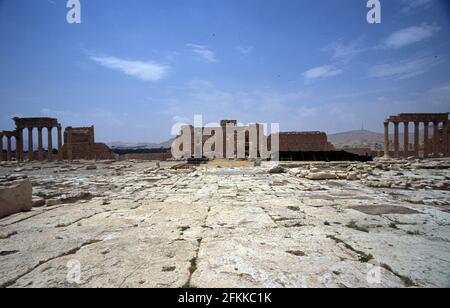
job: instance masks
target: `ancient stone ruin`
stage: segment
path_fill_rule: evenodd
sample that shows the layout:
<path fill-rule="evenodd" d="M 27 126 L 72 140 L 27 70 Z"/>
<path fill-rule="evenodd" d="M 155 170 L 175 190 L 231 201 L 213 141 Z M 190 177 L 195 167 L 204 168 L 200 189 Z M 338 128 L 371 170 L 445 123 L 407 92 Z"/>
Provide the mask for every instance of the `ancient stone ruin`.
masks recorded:
<path fill-rule="evenodd" d="M 68 127 L 65 132 L 64 137 L 64 143 L 63 145 L 62 127 L 56 118 L 19 118 L 17 117 L 13 119 L 17 128 L 13 131 L 4 131 L 0 132 L 0 148 L 1 150 L 0 161 L 11 161 L 14 159 L 18 161 L 22 161 L 26 160 L 31 161 L 37 160 L 44 161 L 43 131 L 47 131 L 47 144 L 46 159 L 51 162 L 55 157 L 53 143 L 53 130 L 57 128 L 57 160 L 61 160 L 66 159 L 70 160 L 75 159 L 112 159 L 112 152 L 105 144 L 99 143 L 95 143 L 94 131 L 94 127 L 86 128 L 76 128 Z M 28 152 L 26 158 L 24 155 L 24 130 L 28 131 Z M 37 129 L 38 137 L 38 144 L 37 153 L 34 149 L 34 141 L 33 132 Z M 3 141 L 6 136 L 6 156 L 3 149 L 4 147 Z M 12 145 L 13 137 L 15 141 L 15 151 Z"/>
<path fill-rule="evenodd" d="M 278 151 L 275 160 L 320 161 L 340 161 L 344 160 L 355 161 L 365 161 L 371 158 L 370 156 L 350 153 L 343 151 L 335 151 L 334 147 L 328 140 L 327 133 L 318 131 L 304 132 L 293 131 L 291 132 L 280 132 L 274 133 L 268 136 L 264 135 L 264 128 L 262 124 L 251 124 L 247 126 L 238 126 L 237 120 L 222 120 L 219 127 L 195 127 L 191 125 L 181 127 L 182 132 L 177 138 L 178 143 L 174 146 L 185 152 L 182 157 L 186 159 L 196 157 L 235 159 L 247 159 L 264 158 L 261 152 L 266 147 L 268 151 L 272 151 L 272 144 L 273 140 L 277 140 Z M 257 137 L 253 142 L 256 143 L 257 152 L 252 153 L 252 143 L 250 136 L 253 132 Z M 190 143 L 190 151 L 184 148 L 184 143 Z M 243 150 L 245 156 L 239 157 L 239 149 Z M 207 146 L 212 144 L 212 152 L 208 152 Z M 223 142 L 217 141 L 214 137 L 219 138 L 223 138 Z M 218 146 L 221 149 L 216 152 Z M 184 134 L 188 134 L 186 139 Z M 274 160 L 274 156 L 270 159 Z M 199 138 L 202 138 L 201 143 Z"/>
<path fill-rule="evenodd" d="M 109 148 L 105 144 L 101 143 L 95 143 L 94 125 L 90 127 L 66 127 L 64 134 L 64 145 L 62 149 L 63 158 L 67 160 L 80 159 L 92 160 L 93 159 L 102 159 L 104 160 L 112 158 L 112 154 Z"/>
<path fill-rule="evenodd" d="M 448 120 L 449 113 L 425 114 L 405 114 L 407 113 L 389 117 L 384 123 L 385 135 L 385 149 L 384 151 L 385 157 L 392 157 L 396 158 L 403 157 L 422 157 L 426 158 L 431 157 L 449 157 L 449 137 L 450 139 Z M 414 132 L 413 143 L 411 147 L 409 130 L 410 123 L 414 123 Z M 400 124 L 403 124 L 403 148 L 400 147 L 399 132 Z M 394 139 L 391 144 L 389 129 L 390 123 L 394 123 Z M 423 128 L 423 143 L 420 142 L 420 134 L 421 124 Z M 432 136 L 430 133 L 430 122 L 433 127 Z"/>

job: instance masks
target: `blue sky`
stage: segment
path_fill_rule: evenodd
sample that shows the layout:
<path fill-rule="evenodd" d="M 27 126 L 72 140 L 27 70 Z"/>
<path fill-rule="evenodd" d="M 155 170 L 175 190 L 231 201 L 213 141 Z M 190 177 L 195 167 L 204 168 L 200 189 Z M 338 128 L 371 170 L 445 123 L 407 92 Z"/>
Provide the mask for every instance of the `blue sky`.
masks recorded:
<path fill-rule="evenodd" d="M 450 9 L 446 0 L 382 0 L 382 24 L 370 25 L 366 20 L 366 0 L 160 0 L 81 0 L 82 23 L 78 25 L 66 23 L 66 0 L 0 0 L 0 129 L 13 129 L 12 116 L 56 116 L 64 126 L 96 125 L 96 136 L 98 141 L 157 142 L 169 139 L 174 122 L 192 122 L 194 114 L 203 114 L 205 122 L 216 122 L 222 119 L 236 119 L 243 123 L 263 122 L 280 124 L 281 130 L 318 130 L 330 133 L 364 128 L 382 132 L 384 117 L 401 112 L 450 112 Z"/>

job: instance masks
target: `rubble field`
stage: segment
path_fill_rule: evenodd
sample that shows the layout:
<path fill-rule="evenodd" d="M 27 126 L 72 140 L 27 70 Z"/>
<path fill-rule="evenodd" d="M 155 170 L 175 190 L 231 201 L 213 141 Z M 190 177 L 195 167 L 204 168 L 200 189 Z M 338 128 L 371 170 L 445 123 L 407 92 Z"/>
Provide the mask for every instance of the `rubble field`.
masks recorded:
<path fill-rule="evenodd" d="M 171 168 L 177 163 L 161 162 L 120 161 L 23 163 L 3 162 L 0 167 L 0 183 L 29 179 L 33 193 L 33 210 L 0 219 L 0 287 L 199 287 L 450 287 L 450 159 L 412 160 L 379 160 L 368 163 L 341 162 L 337 163 L 282 163 L 278 166 L 264 162 L 259 168 L 245 162 L 234 168 L 230 163 L 217 161 L 209 165 L 189 168 Z"/>

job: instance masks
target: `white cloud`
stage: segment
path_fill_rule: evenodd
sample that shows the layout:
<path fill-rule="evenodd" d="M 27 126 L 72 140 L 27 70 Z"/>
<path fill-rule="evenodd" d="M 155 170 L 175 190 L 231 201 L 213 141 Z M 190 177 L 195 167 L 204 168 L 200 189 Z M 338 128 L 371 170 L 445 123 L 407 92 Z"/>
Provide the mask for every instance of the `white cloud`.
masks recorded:
<path fill-rule="evenodd" d="M 251 46 L 237 46 L 236 48 L 237 52 L 238 52 L 244 56 L 248 56 L 252 53 L 254 48 Z"/>
<path fill-rule="evenodd" d="M 427 7 L 435 1 L 433 0 L 403 0 L 402 3 L 404 6 L 402 10 L 402 12 L 406 13 L 410 13 L 410 12 L 420 8 Z"/>
<path fill-rule="evenodd" d="M 363 48 L 360 46 L 361 44 L 362 39 L 361 38 L 354 40 L 348 44 L 344 44 L 340 42 L 330 44 L 322 50 L 329 52 L 332 52 L 333 54 L 332 58 L 336 60 L 346 60 L 358 54 L 367 50 L 367 48 Z"/>
<path fill-rule="evenodd" d="M 447 85 L 442 85 L 434 87 L 425 93 L 425 100 L 437 106 L 441 106 L 448 109 L 447 107 L 449 102 L 450 92 L 450 84 L 445 84 Z"/>
<path fill-rule="evenodd" d="M 432 37 L 436 33 L 441 29 L 435 25 L 422 24 L 421 26 L 414 26 L 403 29 L 393 33 L 387 38 L 384 44 L 385 47 L 390 48 L 398 49 L 409 45 L 423 41 Z"/>
<path fill-rule="evenodd" d="M 168 66 L 160 64 L 153 62 L 133 61 L 121 59 L 116 57 L 108 56 L 90 56 L 91 60 L 105 67 L 110 69 L 119 71 L 127 75 L 132 76 L 144 81 L 157 81 L 162 79 L 166 77 L 170 69 Z"/>
<path fill-rule="evenodd" d="M 71 115 L 71 112 L 67 111 L 51 110 L 53 109 L 47 108 L 42 108 L 40 113 L 46 116 L 58 117 Z"/>
<path fill-rule="evenodd" d="M 217 60 L 214 52 L 207 46 L 195 44 L 187 44 L 186 46 L 202 60 L 206 62 L 211 63 L 217 62 Z"/>
<path fill-rule="evenodd" d="M 402 80 L 411 78 L 422 74 L 426 72 L 431 68 L 441 62 L 439 59 L 431 57 L 419 57 L 398 62 L 387 63 L 374 66 L 369 71 L 369 76 L 372 77 L 386 79 Z"/>
<path fill-rule="evenodd" d="M 303 77 L 304 77 L 306 81 L 311 81 L 316 79 L 320 79 L 329 77 L 333 77 L 339 75 L 343 73 L 343 70 L 335 68 L 335 67 L 328 65 L 323 65 L 325 66 L 321 66 L 313 68 L 303 73 Z"/>

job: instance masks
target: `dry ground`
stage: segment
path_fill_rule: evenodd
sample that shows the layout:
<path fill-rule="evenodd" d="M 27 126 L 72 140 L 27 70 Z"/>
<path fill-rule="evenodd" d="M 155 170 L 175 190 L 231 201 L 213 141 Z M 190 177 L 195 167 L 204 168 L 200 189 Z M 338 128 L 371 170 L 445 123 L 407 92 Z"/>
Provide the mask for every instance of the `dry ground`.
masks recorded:
<path fill-rule="evenodd" d="M 450 173 L 448 160 L 424 162 L 396 161 L 361 164 L 301 164 L 282 174 L 268 172 L 270 165 L 252 169 L 250 163 L 218 161 L 194 170 L 169 170 L 170 164 L 161 163 L 161 169 L 153 169 L 154 163 L 132 162 L 63 163 L 3 164 L 0 168 L 0 182 L 13 178 L 28 177 L 32 180 L 35 202 L 44 206 L 0 220 L 0 287 L 314 287 L 450 287 L 450 195 L 448 187 Z M 313 181 L 306 179 L 309 173 L 335 174 L 337 179 Z M 78 264 L 81 276 L 77 284 L 73 280 Z"/>

